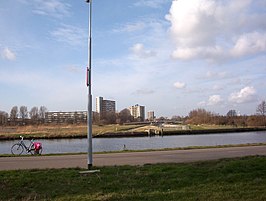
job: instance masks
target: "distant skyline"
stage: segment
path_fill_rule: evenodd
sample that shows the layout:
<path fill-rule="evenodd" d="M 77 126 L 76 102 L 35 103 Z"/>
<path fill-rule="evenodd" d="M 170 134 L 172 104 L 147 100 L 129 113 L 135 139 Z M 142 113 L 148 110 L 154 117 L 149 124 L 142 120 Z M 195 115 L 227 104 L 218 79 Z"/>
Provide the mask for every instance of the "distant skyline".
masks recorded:
<path fill-rule="evenodd" d="M 171 117 L 175 115 L 186 116 L 193 109 L 201 108 L 224 115 L 231 109 L 247 115 L 256 113 L 256 108 L 266 96 L 266 0 L 260 0 L 117 0 L 112 1 L 102 0 L 93 0 L 92 37 L 92 80 L 93 110 L 95 110 L 95 98 L 99 96 L 116 101 L 118 111 L 136 104 L 145 106 L 146 111 L 155 111 L 156 117 Z M 29 109 L 35 106 L 46 106 L 49 111 L 74 111 L 87 109 L 87 93 L 86 80 L 88 21 L 88 4 L 83 0 L 14 0 L 0 2 L 0 110 L 10 113 L 11 107 L 25 105 Z"/>

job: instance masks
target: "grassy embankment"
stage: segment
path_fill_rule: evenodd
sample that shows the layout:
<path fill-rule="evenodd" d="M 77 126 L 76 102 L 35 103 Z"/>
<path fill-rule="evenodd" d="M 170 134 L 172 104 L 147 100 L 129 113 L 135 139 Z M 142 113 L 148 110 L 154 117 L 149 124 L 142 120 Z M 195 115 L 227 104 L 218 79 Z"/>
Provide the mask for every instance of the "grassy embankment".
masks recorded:
<path fill-rule="evenodd" d="M 20 135 L 22 135 L 27 138 L 60 138 L 87 137 L 87 127 L 86 123 L 81 125 L 52 125 L 30 126 L 2 127 L 0 127 L 0 139 L 18 139 Z M 124 136 L 146 136 L 149 129 L 161 130 L 161 128 L 155 126 L 145 125 L 107 125 L 101 126 L 97 125 L 93 125 L 93 136 L 101 137 L 102 136 L 108 137 L 117 136 L 121 137 Z M 229 126 L 209 125 L 190 125 L 188 130 L 183 130 L 180 128 L 163 128 L 164 135 L 187 134 L 199 134 L 220 132 L 221 133 L 227 132 L 248 131 L 252 131 L 262 129 L 266 130 L 266 128 L 237 128 Z"/>
<path fill-rule="evenodd" d="M 10 139 L 19 138 L 20 134 L 27 138 L 55 138 L 64 137 L 68 138 L 73 137 L 83 137 L 87 136 L 87 127 L 86 123 L 81 125 L 52 125 L 30 126 L 24 126 L 4 127 L 0 128 L 0 139 Z M 107 125 L 101 126 L 97 125 L 93 125 L 93 136 L 100 135 L 106 133 L 111 133 L 126 132 L 132 129 L 139 127 L 139 125 Z"/>
<path fill-rule="evenodd" d="M 102 167 L 98 169 L 102 172 L 85 176 L 79 174 L 80 169 L 40 170 L 0 171 L 0 185 L 2 192 L 0 195 L 0 200 L 92 200 L 125 201 L 144 200 L 159 201 L 194 200 L 203 201 L 246 200 L 259 201 L 266 200 L 266 157 L 248 157 L 236 159 L 227 159 L 186 164 L 164 164 L 137 166 Z"/>

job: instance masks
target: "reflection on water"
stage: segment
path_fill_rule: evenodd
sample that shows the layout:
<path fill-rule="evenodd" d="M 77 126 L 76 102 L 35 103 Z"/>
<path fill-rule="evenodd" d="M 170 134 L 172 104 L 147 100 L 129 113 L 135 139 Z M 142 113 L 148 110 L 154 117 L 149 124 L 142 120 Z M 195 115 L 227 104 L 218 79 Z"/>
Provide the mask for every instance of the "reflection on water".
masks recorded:
<path fill-rule="evenodd" d="M 158 137 L 160 136 L 152 137 L 121 138 L 93 138 L 93 152 L 116 151 L 125 149 L 132 150 L 158 149 L 167 148 L 172 148 L 194 146 L 210 146 L 232 144 L 260 143 L 266 143 L 266 132 L 265 131 L 261 132 L 251 132 L 235 133 L 219 134 L 197 135 L 186 135 L 170 136 Z M 40 140 L 44 148 L 43 153 L 66 153 L 70 152 L 72 153 L 87 152 L 87 139 L 64 139 L 44 140 Z M 0 154 L 10 154 L 10 147 L 17 141 L 0 141 Z"/>

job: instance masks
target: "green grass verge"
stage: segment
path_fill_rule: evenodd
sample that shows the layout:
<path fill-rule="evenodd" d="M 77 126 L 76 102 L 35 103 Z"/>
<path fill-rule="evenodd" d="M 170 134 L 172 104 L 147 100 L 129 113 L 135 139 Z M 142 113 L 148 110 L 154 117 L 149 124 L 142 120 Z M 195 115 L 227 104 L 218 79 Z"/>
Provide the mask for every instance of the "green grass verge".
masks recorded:
<path fill-rule="evenodd" d="M 85 175 L 78 174 L 81 169 L 59 169 L 37 170 L 5 171 L 0 171 L 0 187 L 2 191 L 0 195 L 0 200 L 86 200 L 91 200 L 96 201 L 100 200 L 117 201 L 137 201 L 141 200 L 162 201 L 170 201 L 183 200 L 187 201 L 194 200 L 203 201 L 246 200 L 259 201 L 266 200 L 266 157 L 258 156 L 233 159 L 226 159 L 214 161 L 203 162 L 184 164 L 163 164 L 136 166 L 100 167 L 100 173 Z"/>

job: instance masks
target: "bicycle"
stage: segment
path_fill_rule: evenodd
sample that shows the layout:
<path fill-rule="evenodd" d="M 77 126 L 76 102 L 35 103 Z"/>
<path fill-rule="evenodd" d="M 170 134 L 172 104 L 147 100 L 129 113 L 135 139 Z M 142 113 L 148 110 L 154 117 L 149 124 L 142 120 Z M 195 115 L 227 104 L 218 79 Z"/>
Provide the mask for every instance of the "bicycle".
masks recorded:
<path fill-rule="evenodd" d="M 25 149 L 27 153 L 31 153 L 31 155 L 40 155 L 42 152 L 42 144 L 39 142 L 34 142 L 34 139 L 31 140 L 29 146 L 26 146 L 25 142 L 24 141 L 24 137 L 22 136 L 20 136 L 21 140 L 17 143 L 14 144 L 11 148 L 11 153 L 14 155 L 21 155 L 24 151 Z"/>

